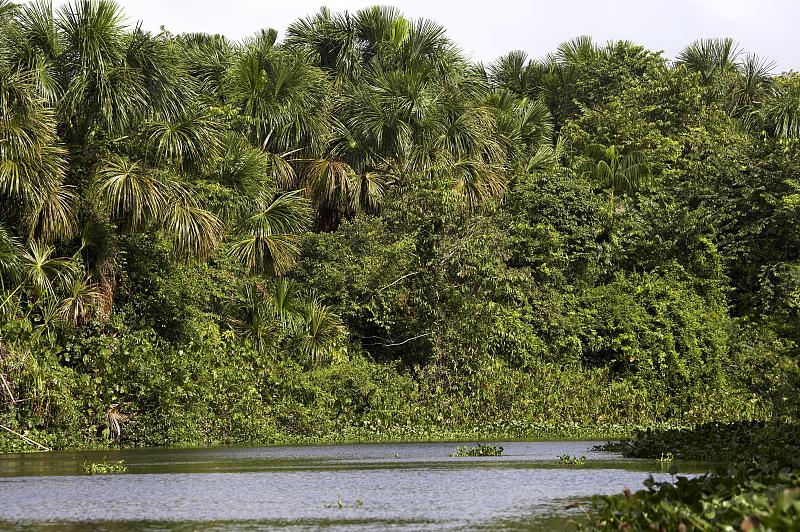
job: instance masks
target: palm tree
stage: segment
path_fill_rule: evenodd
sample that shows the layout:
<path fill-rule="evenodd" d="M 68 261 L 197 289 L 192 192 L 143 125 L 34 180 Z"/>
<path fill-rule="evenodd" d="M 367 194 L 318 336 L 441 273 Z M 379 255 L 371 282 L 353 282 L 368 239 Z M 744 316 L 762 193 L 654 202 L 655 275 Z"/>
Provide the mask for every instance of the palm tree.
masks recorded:
<path fill-rule="evenodd" d="M 363 54 L 365 50 L 359 30 L 358 17 L 353 17 L 347 12 L 333 15 L 328 8 L 323 7 L 317 14 L 296 21 L 290 24 L 286 31 L 286 45 L 304 51 L 308 56 L 311 62 L 322 68 L 347 77 L 351 79 L 356 79 L 364 65 L 365 59 Z"/>
<path fill-rule="evenodd" d="M 549 150 L 551 163 L 553 151 L 552 146 L 553 126 L 549 111 L 541 98 L 531 99 L 526 96 L 520 97 L 504 88 L 489 94 L 488 102 L 493 113 L 497 136 L 507 155 L 507 167 L 515 173 L 527 172 L 538 166 L 546 154 Z"/>
<path fill-rule="evenodd" d="M 159 214 L 169 202 L 165 187 L 153 170 L 149 169 L 142 164 L 117 155 L 115 155 L 102 163 L 95 178 L 92 192 L 102 203 L 111 219 L 127 230 L 132 231 L 140 228 L 149 221 L 157 219 Z"/>
<path fill-rule="evenodd" d="M 286 43 L 290 48 L 303 51 L 314 64 L 334 73 L 337 77 L 352 81 L 360 78 L 366 68 L 377 63 L 399 70 L 419 66 L 423 60 L 429 64 L 444 66 L 448 60 L 455 57 L 453 45 L 444 37 L 444 29 L 433 21 L 419 20 L 414 23 L 405 18 L 396 8 L 385 6 L 373 6 L 351 14 L 347 12 L 333 14 L 326 8 L 322 8 L 319 13 L 292 23 L 288 28 Z"/>
<path fill-rule="evenodd" d="M 51 2 L 37 0 L 17 7 L 9 13 L 7 20 L 15 22 L 4 29 L 2 43 L 6 57 L 12 67 L 29 74 L 42 98 L 51 106 L 55 105 L 63 92 L 58 66 L 58 59 L 62 52 L 62 44 L 58 32 Z"/>
<path fill-rule="evenodd" d="M 103 295 L 101 290 L 89 277 L 78 275 L 72 275 L 65 285 L 65 295 L 58 305 L 58 316 L 62 321 L 74 325 L 85 324 L 98 308 L 105 307 L 99 301 Z"/>
<path fill-rule="evenodd" d="M 8 25 L 6 21 L 10 21 L 15 14 L 19 6 L 10 0 L 0 0 L 0 21 L 0 25 L 4 26 Z"/>
<path fill-rule="evenodd" d="M 103 319 L 109 318 L 112 310 L 114 292 L 116 285 L 115 277 L 121 266 L 120 253 L 116 226 L 99 212 L 85 213 L 81 221 L 80 236 L 80 245 L 76 255 L 81 257 L 88 276 L 96 286 L 100 295 L 94 300 L 97 305 L 93 312 L 93 316 Z"/>
<path fill-rule="evenodd" d="M 221 146 L 221 133 L 219 124 L 204 111 L 195 109 L 185 111 L 171 120 L 151 120 L 143 126 L 144 143 L 155 164 L 159 166 L 171 166 L 180 172 L 191 173 L 199 173 L 219 157 Z"/>
<path fill-rule="evenodd" d="M 154 36 L 137 27 L 127 28 L 119 5 L 109 0 L 75 0 L 54 13 L 50 2 L 32 2 L 18 8 L 2 2 L 0 10 L 14 20 L 4 18 L 0 46 L 0 221 L 8 228 L 2 268 L 19 270 L 27 296 L 35 300 L 65 290 L 62 311 L 50 304 L 52 316 L 69 316 L 71 322 L 82 322 L 87 315 L 109 315 L 117 272 L 122 265 L 118 232 L 162 231 L 172 238 L 175 258 L 209 258 L 223 238 L 223 223 L 200 204 L 193 183 L 220 168 L 223 183 L 232 187 L 247 205 L 231 215 L 235 218 L 243 212 L 264 224 L 271 216 L 266 238 L 255 229 L 257 242 L 269 241 L 276 258 L 274 270 L 282 271 L 292 263 L 297 235 L 283 232 L 279 205 L 290 200 L 263 201 L 265 186 L 296 186 L 296 176 L 286 151 L 264 152 L 235 140 L 224 151 L 222 126 L 210 106 L 228 95 L 228 60 L 233 58 L 236 49 L 221 38 L 194 35 L 176 39 L 164 32 Z M 258 74 L 270 72 L 260 96 L 269 95 L 269 113 L 260 116 L 268 123 L 253 126 L 266 134 L 255 138 L 261 147 L 293 145 L 321 137 L 320 128 L 328 117 L 320 103 L 322 74 L 285 51 L 277 51 L 260 64 Z M 57 258 L 61 247 L 77 251 L 87 273 L 85 278 L 54 275 L 53 267 L 75 265 L 74 261 Z M 275 39 L 268 33 L 242 49 L 240 65 Z M 57 132 L 63 133 L 71 152 L 78 154 L 82 169 L 68 174 L 66 151 Z M 27 240 L 27 248 L 16 244 L 16 235 Z M 310 120 L 297 119 L 304 111 Z"/>
<path fill-rule="evenodd" d="M 35 301 L 56 301 L 58 293 L 61 289 L 77 271 L 77 265 L 72 259 L 56 256 L 56 250 L 53 246 L 45 245 L 33 241 L 22 253 L 20 269 L 22 280 L 22 285 Z"/>
<path fill-rule="evenodd" d="M 370 213 L 377 213 L 381 208 L 386 189 L 387 183 L 386 176 L 379 172 L 373 171 L 369 171 L 355 176 L 356 194 L 354 198 L 355 202 L 355 209 Z"/>
<path fill-rule="evenodd" d="M 270 172 L 270 161 L 267 155 L 261 150 L 252 146 L 247 140 L 245 136 L 235 132 L 229 132 L 222 138 L 221 149 L 221 154 L 218 167 L 214 171 L 223 185 L 245 194 L 251 193 L 254 197 L 265 184 Z M 288 181 L 293 180 L 293 170 L 290 164 L 289 169 L 292 174 Z"/>
<path fill-rule="evenodd" d="M 448 166 L 459 161 L 470 163 L 473 167 L 502 165 L 507 154 L 495 138 L 495 116 L 486 102 L 488 87 L 475 72 L 442 72 L 427 63 L 427 55 L 423 53 L 420 62 L 401 69 L 388 68 L 384 65 L 374 65 L 364 73 L 364 83 L 348 86 L 337 106 L 341 117 L 329 146 L 329 152 L 349 166 L 353 174 L 362 177 L 362 191 L 369 191 L 368 184 L 381 196 L 387 186 L 407 184 L 411 180 L 428 180 Z M 339 172 L 337 191 L 353 190 L 341 178 L 345 173 Z M 380 189 L 374 180 L 367 181 L 367 176 L 381 176 Z M 331 184 L 330 178 L 322 181 Z"/>
<path fill-rule="evenodd" d="M 75 187 L 62 183 L 52 190 L 45 189 L 39 192 L 40 197 L 37 203 L 29 208 L 26 216 L 24 225 L 28 227 L 28 240 L 38 239 L 44 242 L 66 241 L 76 234 L 78 228 L 77 205 L 79 199 L 75 191 Z"/>
<path fill-rule="evenodd" d="M 453 183 L 453 188 L 457 195 L 461 197 L 464 203 L 470 211 L 476 211 L 491 199 L 500 197 L 505 189 L 505 179 L 500 169 L 481 162 L 471 161 L 458 161 L 450 166 Z"/>
<path fill-rule="evenodd" d="M 524 51 L 514 50 L 501 57 L 489 65 L 488 78 L 494 86 L 514 94 L 520 97 L 526 97 L 536 93 L 537 89 L 537 80 L 534 66 Z"/>
<path fill-rule="evenodd" d="M 70 219 L 68 192 L 63 186 L 66 166 L 65 152 L 56 133 L 56 124 L 54 115 L 38 92 L 30 75 L 0 65 L 0 201 L 5 201 L 7 212 L 13 212 L 19 204 L 23 205 L 23 212 L 17 212 L 18 221 L 26 216 L 29 222 L 36 220 L 43 222 L 46 230 L 56 229 L 49 222 L 59 217 L 63 220 Z M 35 233 L 35 224 L 27 223 Z M 72 224 L 67 224 L 63 229 L 68 229 Z"/>
<path fill-rule="evenodd" d="M 608 48 L 598 47 L 589 36 L 579 36 L 559 45 L 555 53 L 547 56 L 541 60 L 532 60 L 522 51 L 513 51 L 489 65 L 488 77 L 494 87 L 509 91 L 530 101 L 541 101 L 550 112 L 554 130 L 558 132 L 565 122 L 581 110 L 575 102 L 577 94 L 577 82 L 581 74 L 581 70 L 608 52 Z"/>
<path fill-rule="evenodd" d="M 273 290 L 272 295 L 273 308 L 276 319 L 285 327 L 292 327 L 292 324 L 296 322 L 301 313 L 302 307 L 302 300 L 300 296 L 300 287 L 295 281 L 282 277 L 278 277 L 273 280 L 272 285 Z"/>
<path fill-rule="evenodd" d="M 737 69 L 737 60 L 741 53 L 738 43 L 728 37 L 723 39 L 700 39 L 690 44 L 679 53 L 677 60 L 678 64 L 685 65 L 688 69 L 699 73 L 703 84 L 710 85 Z"/>
<path fill-rule="evenodd" d="M 172 187 L 173 198 L 165 210 L 161 226 L 172 238 L 174 255 L 186 260 L 195 259 L 201 261 L 207 260 L 214 252 L 222 241 L 223 233 L 223 225 L 215 215 L 199 206 L 192 194 L 185 189 L 178 187 Z"/>
<path fill-rule="evenodd" d="M 159 228 L 172 238 L 174 255 L 178 258 L 204 260 L 211 256 L 221 241 L 223 233 L 222 223 L 214 214 L 201 208 L 193 192 L 176 179 L 136 161 L 118 155 L 103 161 L 85 194 L 87 201 L 93 208 L 93 212 L 84 215 L 80 248 L 88 269 L 103 297 L 95 299 L 101 306 L 95 314 L 103 318 L 110 314 L 113 298 L 115 270 L 117 266 L 117 231 L 134 232 L 152 228 Z"/>
<path fill-rule="evenodd" d="M 108 134 L 121 133 L 146 115 L 149 105 L 149 95 L 145 85 L 145 78 L 139 69 L 130 68 L 126 63 L 126 36 L 123 17 L 120 7 L 112 0 L 76 0 L 63 6 L 57 19 L 57 25 L 64 44 L 64 49 L 59 59 L 59 67 L 63 77 L 64 94 L 59 103 L 59 109 L 67 128 L 67 138 L 73 144 L 83 144 L 92 130 L 96 128 Z"/>
<path fill-rule="evenodd" d="M 304 168 L 303 180 L 308 194 L 316 204 L 318 216 L 318 227 L 323 230 L 330 231 L 335 230 L 342 216 L 348 216 L 355 211 L 361 191 L 354 171 L 348 164 L 340 160 L 326 159 L 316 159 L 308 162 Z"/>
<path fill-rule="evenodd" d="M 589 159 L 581 168 L 583 174 L 591 177 L 600 188 L 608 190 L 610 195 L 610 201 L 612 216 L 615 210 L 614 203 L 615 194 L 624 195 L 633 194 L 649 181 L 650 173 L 645 154 L 639 151 L 631 151 L 623 156 L 614 145 L 607 147 L 598 143 L 587 147 L 586 154 Z"/>
<path fill-rule="evenodd" d="M 771 73 L 776 63 L 760 58 L 753 54 L 744 55 L 737 43 L 729 38 L 725 39 L 702 39 L 694 42 L 685 48 L 678 57 L 678 64 L 699 73 L 702 83 L 709 88 L 711 97 L 717 99 L 731 116 L 753 129 L 761 126 L 758 109 L 774 93 Z"/>
<path fill-rule="evenodd" d="M 409 38 L 409 22 L 398 9 L 390 6 L 373 6 L 358 11 L 355 15 L 357 29 L 363 56 L 365 63 L 378 56 L 386 47 L 395 48 Z"/>
<path fill-rule="evenodd" d="M 280 153 L 298 146 L 307 146 L 310 152 L 319 148 L 328 125 L 328 83 L 321 69 L 308 64 L 300 54 L 275 46 L 276 33 L 271 30 L 246 41 L 243 50 L 227 75 L 227 97 L 248 119 L 248 136 L 251 142 L 271 152 Z"/>
<path fill-rule="evenodd" d="M 212 35 L 200 33 L 190 33 L 177 36 L 174 41 L 180 56 L 179 62 L 183 65 L 186 72 L 197 84 L 196 91 L 198 95 L 204 95 L 214 101 L 223 101 L 225 93 L 225 79 L 229 65 L 232 63 L 236 47 L 222 35 Z"/>
<path fill-rule="evenodd" d="M 7 284 L 15 285 L 21 276 L 21 263 L 23 250 L 21 245 L 13 235 L 0 223 L 0 290 L 4 290 L 15 287 Z"/>
<path fill-rule="evenodd" d="M 14 222 L 29 239 L 40 239 L 45 242 L 68 239 L 75 234 L 77 225 L 75 189 L 64 184 L 66 164 L 65 152 L 57 136 L 54 116 L 43 97 L 37 90 L 34 80 L 26 74 L 0 66 L 0 204 L 5 212 L 0 218 L 5 218 L 7 222 Z"/>
<path fill-rule="evenodd" d="M 191 105 L 198 100 L 199 84 L 189 73 L 183 59 L 183 51 L 165 31 L 156 35 L 143 31 L 138 24 L 125 38 L 123 63 L 125 67 L 134 71 L 141 82 L 147 95 L 147 108 L 144 112 L 146 116 L 173 123 L 185 123 L 187 119 L 196 119 L 204 126 L 208 126 L 208 118 Z"/>
<path fill-rule="evenodd" d="M 295 169 L 293 155 L 298 150 L 282 153 L 271 153 L 252 146 L 243 134 L 231 131 L 224 135 L 221 142 L 221 155 L 217 160 L 217 165 L 212 172 L 220 183 L 239 194 L 241 201 L 248 203 L 258 199 L 265 189 L 277 187 L 282 190 L 289 190 L 298 186 L 298 180 Z"/>
<path fill-rule="evenodd" d="M 774 86 L 765 98 L 761 106 L 753 112 L 766 130 L 776 136 L 789 137 L 800 137 L 800 77 L 796 74 L 788 74 L 775 79 Z"/>
<path fill-rule="evenodd" d="M 299 246 L 300 234 L 311 224 L 311 210 L 307 201 L 302 195 L 302 191 L 298 190 L 269 197 L 267 193 L 251 207 L 251 211 L 240 220 L 231 247 L 231 255 L 250 270 L 259 273 L 266 272 L 281 276 L 295 264 L 300 252 Z"/>
<path fill-rule="evenodd" d="M 769 96 L 773 83 L 771 73 L 775 66 L 774 62 L 765 60 L 753 54 L 747 54 L 744 60 L 738 65 L 737 74 L 730 77 L 726 91 L 726 109 L 731 116 L 742 120 L 745 124 L 750 125 L 752 112 Z"/>
<path fill-rule="evenodd" d="M 236 299 L 229 303 L 226 310 L 226 322 L 238 335 L 251 341 L 257 350 L 262 351 L 279 343 L 283 336 L 295 334 L 302 320 L 303 303 L 297 284 L 281 276 L 269 282 L 249 280 L 240 286 Z"/>
<path fill-rule="evenodd" d="M 347 333 L 346 329 L 337 315 L 332 312 L 330 308 L 324 305 L 316 297 L 310 297 L 303 307 L 302 313 L 303 323 L 302 328 L 295 340 L 297 344 L 301 357 L 311 364 L 317 364 L 329 361 L 342 343 Z"/>
<path fill-rule="evenodd" d="M 309 364 L 318 364 L 330 360 L 334 353 L 342 347 L 342 343 L 347 332 L 339 317 L 312 295 L 302 298 L 298 287 L 293 281 L 278 277 L 271 282 L 247 281 L 241 285 L 236 299 L 229 304 L 226 310 L 226 322 L 237 335 L 250 341 L 255 349 L 262 351 L 276 347 L 286 340 L 297 349 L 299 356 Z"/>
<path fill-rule="evenodd" d="M 278 323 L 275 319 L 266 286 L 262 283 L 250 281 L 245 283 L 240 286 L 238 297 L 229 303 L 225 312 L 227 324 L 237 335 L 250 341 L 255 349 L 259 351 L 264 351 L 269 347 L 275 345 L 279 339 Z"/>

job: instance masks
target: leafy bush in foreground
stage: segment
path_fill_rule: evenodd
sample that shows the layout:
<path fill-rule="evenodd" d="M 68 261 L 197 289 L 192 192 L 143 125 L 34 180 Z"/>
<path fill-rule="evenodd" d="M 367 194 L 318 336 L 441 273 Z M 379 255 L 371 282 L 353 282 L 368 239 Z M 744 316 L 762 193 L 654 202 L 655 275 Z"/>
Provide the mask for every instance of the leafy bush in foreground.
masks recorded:
<path fill-rule="evenodd" d="M 627 489 L 620 495 L 597 498 L 592 506 L 590 528 L 602 530 L 795 530 L 800 518 L 800 426 L 794 424 L 770 423 L 705 424 L 694 429 L 649 430 L 638 434 L 632 441 L 606 446 L 606 450 L 619 450 L 626 456 L 654 459 L 658 453 L 671 452 L 679 459 L 710 460 L 726 463 L 715 473 L 689 478 L 679 476 L 672 482 L 655 482 L 652 478 L 645 482 L 646 489 L 634 492 Z"/>

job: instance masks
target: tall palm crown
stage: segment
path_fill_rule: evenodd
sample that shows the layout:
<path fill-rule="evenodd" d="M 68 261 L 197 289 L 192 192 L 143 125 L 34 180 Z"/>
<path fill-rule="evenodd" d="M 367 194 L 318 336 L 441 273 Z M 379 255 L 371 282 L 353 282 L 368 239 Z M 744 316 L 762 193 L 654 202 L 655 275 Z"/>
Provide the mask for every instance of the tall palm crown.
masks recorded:
<path fill-rule="evenodd" d="M 308 57 L 333 78 L 335 114 L 331 119 L 323 150 L 308 159 L 308 169 L 304 171 L 306 186 L 322 215 L 319 227 L 335 228 L 338 219 L 355 211 L 357 207 L 375 209 L 388 188 L 409 183 L 419 179 L 452 182 L 454 190 L 470 209 L 502 192 L 502 170 L 511 164 L 511 155 L 497 134 L 496 116 L 487 97 L 492 90 L 479 70 L 469 65 L 438 24 L 427 20 L 409 21 L 393 8 L 374 7 L 354 13 L 333 14 L 325 8 L 317 14 L 289 25 L 286 46 Z"/>
<path fill-rule="evenodd" d="M 40 281 L 30 285 L 29 293 L 36 298 L 65 296 L 64 316 L 72 316 L 71 322 L 84 315 L 95 283 L 106 296 L 113 292 L 115 240 L 113 233 L 156 229 L 171 237 L 177 256 L 204 258 L 212 253 L 222 235 L 222 226 L 213 214 L 201 208 L 187 179 L 211 157 L 218 142 L 204 121 L 186 118 L 192 109 L 196 85 L 178 60 L 178 49 L 169 38 L 126 27 L 120 8 L 115 2 L 82 0 L 67 4 L 55 13 L 50 2 L 36 2 L 12 8 L 10 4 L 0 6 L 8 14 L 0 44 L 0 200 L 6 207 L 0 215 L 0 223 L 15 229 L 16 236 L 30 243 L 21 263 L 46 265 L 66 261 L 74 273 L 86 269 L 88 281 L 75 277 L 44 291 Z M 112 225 L 112 233 L 92 229 L 102 227 L 104 218 Z M 82 162 L 71 170 L 67 153 Z M 58 258 L 56 252 L 73 254 L 71 258 Z M 46 245 L 60 241 L 59 248 Z"/>
<path fill-rule="evenodd" d="M 719 101 L 731 116 L 756 132 L 766 130 L 775 135 L 797 136 L 800 132 L 792 123 L 796 122 L 800 105 L 800 93 L 795 89 L 796 83 L 792 83 L 793 75 L 772 77 L 775 63 L 761 58 L 753 54 L 744 54 L 736 41 L 729 39 L 702 39 L 690 44 L 678 55 L 678 64 L 698 73 L 703 83 L 707 86 L 711 99 Z"/>

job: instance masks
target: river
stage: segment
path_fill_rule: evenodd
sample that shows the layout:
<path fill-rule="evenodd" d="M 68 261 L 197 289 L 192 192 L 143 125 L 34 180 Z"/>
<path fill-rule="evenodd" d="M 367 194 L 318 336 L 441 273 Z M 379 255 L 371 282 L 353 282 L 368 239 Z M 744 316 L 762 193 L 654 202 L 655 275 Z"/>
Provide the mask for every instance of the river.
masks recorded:
<path fill-rule="evenodd" d="M 597 442 L 496 442 L 506 450 L 501 457 L 459 458 L 451 457 L 458 443 L 355 444 L 243 448 L 153 449 L 88 452 L 69 451 L 0 455 L 0 528 L 7 530 L 140 530 L 163 531 L 204 530 L 365 530 L 532 530 L 546 528 L 574 528 L 572 520 L 580 517 L 587 498 L 593 495 L 619 493 L 626 487 L 637 490 L 651 473 L 658 481 L 671 479 L 655 462 L 623 459 L 616 454 L 588 450 Z M 126 473 L 92 476 L 82 473 L 82 463 L 125 460 Z M 561 466 L 558 455 L 587 456 L 585 465 Z"/>

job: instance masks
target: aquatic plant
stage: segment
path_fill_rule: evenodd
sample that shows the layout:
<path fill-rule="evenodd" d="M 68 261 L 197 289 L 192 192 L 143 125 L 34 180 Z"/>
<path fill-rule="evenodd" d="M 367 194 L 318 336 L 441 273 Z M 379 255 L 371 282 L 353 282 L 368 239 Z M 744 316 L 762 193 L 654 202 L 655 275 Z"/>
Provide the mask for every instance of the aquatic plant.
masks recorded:
<path fill-rule="evenodd" d="M 357 499 L 351 503 L 346 501 L 339 497 L 336 503 L 324 503 L 323 506 L 325 508 L 333 508 L 340 509 L 359 508 L 363 506 L 363 501 Z"/>
<path fill-rule="evenodd" d="M 676 459 L 718 462 L 739 462 L 767 457 L 780 460 L 787 447 L 800 447 L 800 425 L 788 423 L 747 421 L 730 423 L 708 423 L 693 427 L 677 428 L 652 428 L 636 431 L 631 439 L 618 442 L 612 442 L 593 448 L 597 450 L 618 452 L 629 458 L 656 459 L 670 457 Z"/>
<path fill-rule="evenodd" d="M 660 463 L 663 464 L 669 464 L 673 462 L 674 460 L 674 456 L 672 453 L 668 452 L 666 453 L 662 453 L 660 457 L 656 460 Z"/>
<path fill-rule="evenodd" d="M 673 458 L 715 459 L 724 463 L 717 472 L 693 478 L 679 476 L 668 482 L 657 482 L 652 477 L 645 482 L 645 489 L 634 492 L 626 489 L 624 494 L 595 498 L 590 516 L 592 530 L 637 530 L 642 529 L 677 530 L 795 530 L 800 519 L 800 428 L 796 424 L 739 422 L 741 423 L 703 425 L 693 429 L 653 430 L 642 432 L 633 440 L 623 444 L 622 452 L 626 456 L 654 459 L 664 463 Z M 672 463 L 669 473 L 674 476 L 678 468 Z"/>
<path fill-rule="evenodd" d="M 577 457 L 573 456 L 572 457 L 568 454 L 564 454 L 559 456 L 560 463 L 564 465 L 582 465 L 586 463 L 586 457 L 584 456 Z"/>
<path fill-rule="evenodd" d="M 109 462 L 104 458 L 103 462 L 85 462 L 81 465 L 84 472 L 91 475 L 100 474 L 108 474 L 123 473 L 127 471 L 127 468 L 124 464 L 124 459 L 117 462 Z"/>
<path fill-rule="evenodd" d="M 457 447 L 455 451 L 449 456 L 458 457 L 474 457 L 497 456 L 502 456 L 504 449 L 502 446 L 490 445 L 484 445 L 480 443 L 473 447 L 461 446 Z"/>

